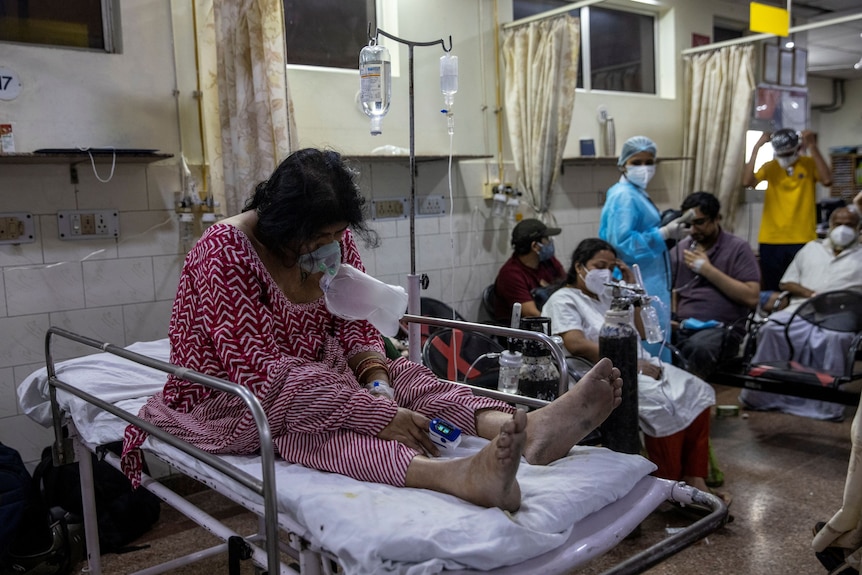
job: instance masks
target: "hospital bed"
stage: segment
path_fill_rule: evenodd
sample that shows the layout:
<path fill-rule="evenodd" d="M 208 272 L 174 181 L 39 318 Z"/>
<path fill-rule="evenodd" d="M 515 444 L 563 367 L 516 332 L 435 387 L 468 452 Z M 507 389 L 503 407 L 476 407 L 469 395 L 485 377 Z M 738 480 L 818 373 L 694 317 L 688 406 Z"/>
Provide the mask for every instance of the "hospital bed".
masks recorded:
<path fill-rule="evenodd" d="M 640 573 L 712 532 L 727 522 L 727 509 L 719 498 L 686 485 L 649 476 L 655 465 L 639 456 L 615 453 L 604 448 L 575 446 L 568 456 L 549 466 L 520 465 L 518 476 L 523 496 L 521 509 L 514 514 L 475 506 L 451 496 L 429 491 L 362 482 L 341 475 L 320 472 L 275 459 L 269 428 L 260 404 L 250 392 L 229 382 L 169 364 L 168 341 L 139 342 L 124 349 L 52 326 L 45 338 L 46 367 L 28 376 L 18 387 L 19 405 L 29 417 L 55 430 L 54 458 L 57 464 L 80 462 L 89 573 L 100 575 L 101 569 L 90 456 L 100 445 L 120 438 L 127 422 L 135 423 L 151 434 L 144 446 L 148 458 L 156 457 L 258 515 L 261 533 L 249 536 L 237 534 L 147 474 L 141 485 L 226 543 L 137 572 L 145 575 L 168 572 L 193 561 L 227 551 L 231 566 L 238 563 L 236 555 L 251 559 L 270 574 L 437 573 L 462 574 L 484 572 L 500 575 L 519 573 L 566 573 L 593 560 L 620 542 L 665 500 L 707 508 L 708 513 L 690 526 L 607 570 L 606 574 Z M 162 388 L 167 373 L 237 395 L 246 403 L 257 425 L 262 448 L 258 456 L 210 455 L 134 416 L 148 397 Z M 100 352 L 55 363 L 52 348 L 57 337 L 72 340 Z M 464 456 L 481 448 L 485 440 L 467 437 L 451 456 Z M 106 459 L 117 468 L 118 458 L 107 452 Z"/>

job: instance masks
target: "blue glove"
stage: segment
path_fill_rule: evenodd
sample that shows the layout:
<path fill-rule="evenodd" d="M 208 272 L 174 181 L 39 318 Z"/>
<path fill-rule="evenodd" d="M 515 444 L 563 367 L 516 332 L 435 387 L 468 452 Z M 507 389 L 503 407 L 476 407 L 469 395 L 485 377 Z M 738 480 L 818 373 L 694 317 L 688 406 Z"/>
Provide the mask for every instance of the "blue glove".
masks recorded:
<path fill-rule="evenodd" d="M 711 328 L 722 327 L 724 323 L 714 320 L 700 320 L 693 318 L 687 318 L 679 325 L 683 329 L 694 331 Z"/>

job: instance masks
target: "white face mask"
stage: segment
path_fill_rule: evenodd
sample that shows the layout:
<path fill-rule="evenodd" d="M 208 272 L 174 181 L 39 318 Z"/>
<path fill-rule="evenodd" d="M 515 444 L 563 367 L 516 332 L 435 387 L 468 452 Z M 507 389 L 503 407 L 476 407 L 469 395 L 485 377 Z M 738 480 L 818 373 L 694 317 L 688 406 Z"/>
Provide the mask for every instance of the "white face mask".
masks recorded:
<path fill-rule="evenodd" d="M 612 280 L 611 270 L 607 269 L 594 269 L 592 270 L 588 270 L 584 279 L 587 289 L 591 292 L 603 299 L 603 296 L 611 289 L 604 284 Z"/>
<path fill-rule="evenodd" d="M 850 226 L 846 225 L 839 225 L 831 230 L 829 236 L 833 245 L 839 248 L 845 248 L 852 244 L 858 237 L 858 232 Z"/>
<path fill-rule="evenodd" d="M 799 153 L 795 153 L 789 156 L 777 156 L 776 159 L 781 167 L 782 169 L 786 169 L 796 163 L 799 158 Z"/>
<path fill-rule="evenodd" d="M 655 174 L 655 165 L 645 165 L 637 166 L 633 165 L 626 167 L 625 177 L 633 184 L 641 189 L 645 189 Z"/>

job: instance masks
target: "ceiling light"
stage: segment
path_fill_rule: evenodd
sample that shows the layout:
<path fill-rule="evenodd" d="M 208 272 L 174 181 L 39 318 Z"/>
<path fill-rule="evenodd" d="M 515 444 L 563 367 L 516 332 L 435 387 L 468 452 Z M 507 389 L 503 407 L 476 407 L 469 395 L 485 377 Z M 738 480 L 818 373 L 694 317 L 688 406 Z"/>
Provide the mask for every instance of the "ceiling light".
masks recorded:
<path fill-rule="evenodd" d="M 853 65 L 854 69 L 858 70 L 862 70 L 862 58 L 860 58 L 860 60 L 856 63 Z"/>
<path fill-rule="evenodd" d="M 785 44 L 785 48 L 790 49 L 792 49 L 795 45 L 793 41 L 787 41 Z"/>

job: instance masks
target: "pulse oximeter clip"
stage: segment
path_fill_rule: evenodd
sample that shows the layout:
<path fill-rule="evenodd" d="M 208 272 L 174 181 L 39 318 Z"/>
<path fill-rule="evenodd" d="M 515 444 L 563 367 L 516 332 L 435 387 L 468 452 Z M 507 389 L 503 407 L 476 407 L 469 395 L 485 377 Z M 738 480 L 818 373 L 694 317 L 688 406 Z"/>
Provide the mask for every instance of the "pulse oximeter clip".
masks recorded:
<path fill-rule="evenodd" d="M 446 450 L 453 449 L 458 446 L 461 440 L 461 430 L 450 423 L 440 418 L 435 418 L 431 420 L 429 427 L 429 435 L 432 442 L 440 448 Z"/>

